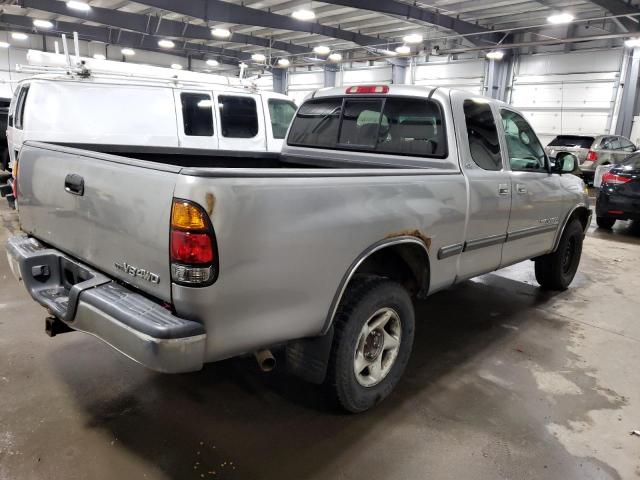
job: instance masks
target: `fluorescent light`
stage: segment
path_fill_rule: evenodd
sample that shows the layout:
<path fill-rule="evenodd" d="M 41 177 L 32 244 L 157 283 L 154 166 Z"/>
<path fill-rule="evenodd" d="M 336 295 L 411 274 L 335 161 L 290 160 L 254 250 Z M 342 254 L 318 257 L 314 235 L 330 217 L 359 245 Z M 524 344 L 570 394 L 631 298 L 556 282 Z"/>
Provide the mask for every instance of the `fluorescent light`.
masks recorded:
<path fill-rule="evenodd" d="M 93 58 L 97 60 L 106 60 L 106 56 L 102 54 L 96 53 L 97 54 L 93 54 Z"/>
<path fill-rule="evenodd" d="M 231 36 L 231 34 L 230 30 L 223 28 L 212 28 L 211 33 L 214 37 L 219 38 L 227 38 Z"/>
<path fill-rule="evenodd" d="M 324 55 L 328 55 L 331 51 L 331 49 L 327 46 L 320 45 L 315 47 L 314 46 L 313 50 L 316 54 L 326 56 Z"/>
<path fill-rule="evenodd" d="M 378 50 L 377 53 L 389 56 L 396 56 L 397 54 L 397 52 L 389 50 L 383 49 L 382 50 Z"/>
<path fill-rule="evenodd" d="M 129 48 L 122 48 L 121 51 L 122 54 L 126 56 L 130 56 L 135 55 L 135 51 L 133 49 Z"/>
<path fill-rule="evenodd" d="M 311 10 L 307 9 L 298 9 L 300 10 L 296 10 L 290 15 L 294 18 L 298 20 L 305 21 L 309 21 L 315 19 L 316 17 L 315 13 Z"/>
<path fill-rule="evenodd" d="M 410 34 L 403 37 L 403 41 L 406 43 L 413 44 L 417 44 L 423 42 L 423 36 L 419 34 Z"/>
<path fill-rule="evenodd" d="M 36 27 L 40 28 L 49 29 L 53 27 L 53 23 L 51 21 L 39 19 L 34 19 L 32 24 Z"/>
<path fill-rule="evenodd" d="M 258 53 L 256 53 L 251 56 L 251 58 L 252 60 L 260 63 L 265 62 L 266 58 L 266 56 L 262 54 Z"/>
<path fill-rule="evenodd" d="M 290 61 L 286 58 L 281 58 L 277 60 L 277 65 L 284 68 L 288 67 L 290 65 Z"/>
<path fill-rule="evenodd" d="M 183 68 L 181 64 L 173 63 L 175 64 L 171 64 L 171 68 L 173 69 L 180 70 Z"/>
<path fill-rule="evenodd" d="M 26 40 L 28 37 L 29 36 L 25 34 L 20 32 L 13 32 L 11 35 L 12 38 L 16 40 Z"/>
<path fill-rule="evenodd" d="M 396 53 L 402 55 L 407 55 L 411 53 L 411 49 L 409 46 L 405 45 L 401 45 L 397 47 L 396 46 L 395 51 Z"/>
<path fill-rule="evenodd" d="M 625 41 L 625 44 L 626 46 L 631 48 L 640 47 L 640 38 L 630 38 Z"/>
<path fill-rule="evenodd" d="M 501 60 L 504 56 L 504 52 L 500 50 L 493 50 L 495 51 L 491 51 L 486 54 L 486 57 L 491 60 Z"/>
<path fill-rule="evenodd" d="M 207 65 L 214 67 L 219 65 L 219 62 L 217 60 L 213 59 L 208 59 L 206 62 Z"/>
<path fill-rule="evenodd" d="M 547 18 L 548 22 L 554 24 L 563 24 L 572 22 L 574 20 L 574 16 L 572 14 L 565 12 L 561 13 L 552 15 Z"/>
<path fill-rule="evenodd" d="M 198 107 L 201 108 L 211 108 L 213 104 L 212 101 L 213 100 L 207 99 L 203 100 L 200 100 L 197 104 Z"/>
<path fill-rule="evenodd" d="M 11 45 L 8 42 L 0 41 L 0 48 L 7 48 Z"/>
<path fill-rule="evenodd" d="M 71 0 L 67 2 L 68 9 L 69 8 L 82 11 L 87 11 L 91 9 L 91 7 L 86 3 L 78 1 Z"/>
<path fill-rule="evenodd" d="M 328 56 L 328 59 L 333 62 L 338 62 L 342 60 L 342 55 L 339 53 L 333 53 Z"/>
<path fill-rule="evenodd" d="M 175 43 L 173 41 L 166 39 L 162 39 L 158 41 L 158 45 L 159 47 L 168 49 L 173 48 L 175 47 Z"/>

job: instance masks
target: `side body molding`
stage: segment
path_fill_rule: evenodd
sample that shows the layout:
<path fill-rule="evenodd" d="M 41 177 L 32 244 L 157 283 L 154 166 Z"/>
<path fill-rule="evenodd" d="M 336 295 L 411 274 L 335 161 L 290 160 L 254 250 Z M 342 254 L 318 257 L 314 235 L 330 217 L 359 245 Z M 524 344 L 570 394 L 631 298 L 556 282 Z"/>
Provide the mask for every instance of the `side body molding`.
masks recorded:
<path fill-rule="evenodd" d="M 349 283 L 359 268 L 367 258 L 376 252 L 389 247 L 401 244 L 414 244 L 419 246 L 424 250 L 430 266 L 431 261 L 427 247 L 422 241 L 415 237 L 409 236 L 401 236 L 390 239 L 384 239 L 372 245 L 362 252 L 350 266 L 341 279 L 338 289 L 333 299 L 324 325 L 319 335 L 325 335 L 332 324 L 339 305 Z"/>

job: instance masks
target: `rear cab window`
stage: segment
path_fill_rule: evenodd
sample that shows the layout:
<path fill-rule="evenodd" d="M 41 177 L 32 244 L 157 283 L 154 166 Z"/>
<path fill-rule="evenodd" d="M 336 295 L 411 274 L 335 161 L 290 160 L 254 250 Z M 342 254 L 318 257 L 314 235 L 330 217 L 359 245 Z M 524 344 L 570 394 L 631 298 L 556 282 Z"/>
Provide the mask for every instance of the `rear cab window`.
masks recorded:
<path fill-rule="evenodd" d="M 275 139 L 284 139 L 288 130 L 290 124 L 298 107 L 292 102 L 287 100 L 273 99 L 268 99 L 268 105 L 269 113 L 272 130 L 272 134 Z"/>
<path fill-rule="evenodd" d="M 443 114 L 440 104 L 433 100 L 416 97 L 328 97 L 305 102 L 298 111 L 290 130 L 288 144 L 294 146 L 381 153 L 395 155 L 406 155 L 433 158 L 445 158 L 448 153 Z"/>
<path fill-rule="evenodd" d="M 554 147 L 566 147 L 583 148 L 587 149 L 591 148 L 595 138 L 587 136 L 559 135 L 552 140 L 547 146 Z"/>

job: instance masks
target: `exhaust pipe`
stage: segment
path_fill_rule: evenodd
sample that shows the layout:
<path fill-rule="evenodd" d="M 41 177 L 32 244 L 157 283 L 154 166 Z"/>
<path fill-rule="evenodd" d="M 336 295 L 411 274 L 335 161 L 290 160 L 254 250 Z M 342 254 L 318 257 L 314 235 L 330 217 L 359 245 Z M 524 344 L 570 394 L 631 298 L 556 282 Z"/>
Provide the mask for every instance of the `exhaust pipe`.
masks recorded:
<path fill-rule="evenodd" d="M 253 353 L 255 357 L 259 367 L 263 372 L 269 372 L 276 368 L 276 358 L 272 355 L 271 351 L 267 349 L 257 351 Z"/>

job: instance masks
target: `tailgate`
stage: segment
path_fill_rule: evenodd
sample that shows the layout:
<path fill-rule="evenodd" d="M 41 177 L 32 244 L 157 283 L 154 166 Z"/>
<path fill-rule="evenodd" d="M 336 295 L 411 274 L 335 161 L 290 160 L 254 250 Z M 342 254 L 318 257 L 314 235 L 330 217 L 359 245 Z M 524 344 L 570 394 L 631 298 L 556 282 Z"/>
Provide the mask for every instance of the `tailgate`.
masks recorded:
<path fill-rule="evenodd" d="M 113 277 L 118 278 L 162 300 L 170 301 L 169 229 L 171 205 L 176 178 L 181 168 L 172 166 L 81 150 L 38 143 L 27 143 L 20 152 L 18 178 L 18 200 L 20 221 L 22 230 Z"/>

